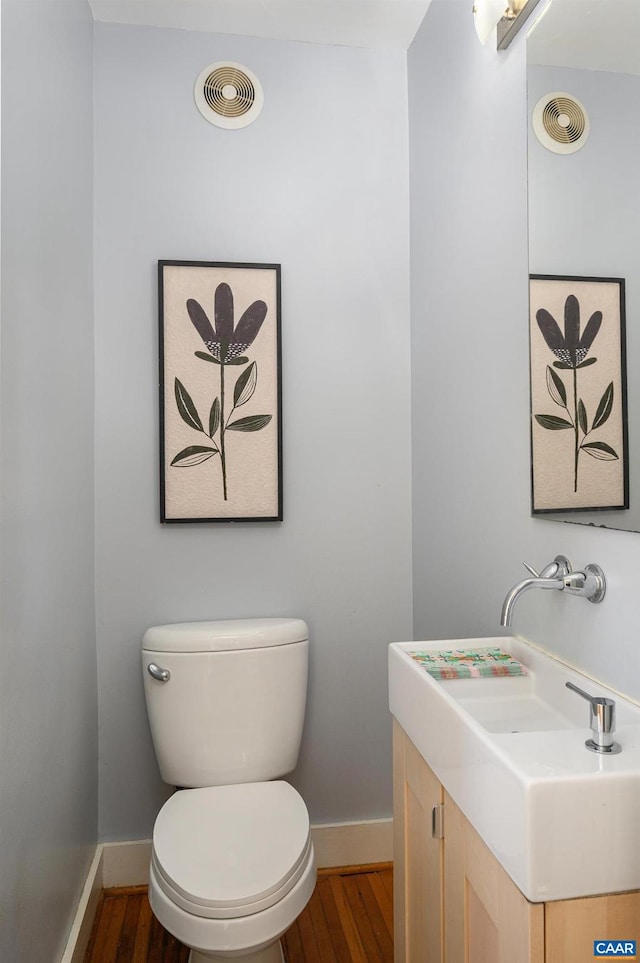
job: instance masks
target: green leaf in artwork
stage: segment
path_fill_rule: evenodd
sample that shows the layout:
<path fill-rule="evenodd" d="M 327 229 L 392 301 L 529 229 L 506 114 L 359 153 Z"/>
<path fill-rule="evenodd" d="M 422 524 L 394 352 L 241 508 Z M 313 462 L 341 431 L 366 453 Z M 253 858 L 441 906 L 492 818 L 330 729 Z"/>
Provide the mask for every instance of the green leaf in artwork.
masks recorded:
<path fill-rule="evenodd" d="M 567 370 L 573 370 L 573 366 L 569 364 L 558 361 L 553 362 L 553 366 L 558 369 Z"/>
<path fill-rule="evenodd" d="M 249 361 L 248 357 L 244 356 L 228 359 L 224 364 L 231 365 L 241 365 L 245 364 Z"/>
<path fill-rule="evenodd" d="M 591 365 L 596 363 L 597 362 L 597 358 L 593 357 L 595 358 L 589 358 L 576 366 L 577 369 L 583 368 Z"/>
<path fill-rule="evenodd" d="M 218 397 L 216 397 L 211 408 L 209 418 L 209 435 L 212 439 L 218 429 L 220 422 L 220 401 Z"/>
<path fill-rule="evenodd" d="M 603 460 L 608 461 L 617 460 L 619 456 L 617 454 L 614 449 L 605 443 L 601 442 L 590 442 L 580 446 L 582 450 L 598 460 Z"/>
<path fill-rule="evenodd" d="M 536 421 L 544 428 L 551 430 L 557 430 L 570 429 L 574 427 L 573 424 L 565 419 L 551 415 L 535 415 Z"/>
<path fill-rule="evenodd" d="M 567 399 L 566 390 L 561 378 L 551 367 L 547 365 L 546 372 L 546 377 L 548 392 L 555 403 L 561 407 L 566 407 Z"/>
<path fill-rule="evenodd" d="M 226 426 L 228 430 L 248 432 L 258 431 L 267 425 L 272 420 L 272 415 L 255 415 L 242 418 Z"/>
<path fill-rule="evenodd" d="M 177 407 L 180 415 L 185 422 L 191 427 L 200 431 L 204 431 L 201 421 L 194 403 L 184 385 L 176 377 L 174 388 Z"/>
<path fill-rule="evenodd" d="M 171 466 L 182 467 L 191 467 L 202 463 L 218 453 L 218 448 L 213 448 L 201 446 L 189 446 L 178 453 L 171 462 Z"/>
<path fill-rule="evenodd" d="M 598 405 L 594 419 L 593 425 L 593 429 L 597 429 L 608 420 L 612 410 L 614 397 L 614 389 L 613 382 L 610 382 L 602 396 Z"/>
<path fill-rule="evenodd" d="M 257 365 L 254 360 L 243 372 L 237 379 L 234 389 L 234 407 L 238 407 L 246 403 L 252 396 L 255 390 L 257 382 Z"/>
<path fill-rule="evenodd" d="M 221 363 L 210 354 L 199 351 L 195 351 L 195 356 L 202 360 L 218 365 Z"/>
<path fill-rule="evenodd" d="M 586 408 L 581 398 L 578 403 L 578 418 L 579 424 L 581 429 L 585 435 L 588 433 L 588 424 Z"/>

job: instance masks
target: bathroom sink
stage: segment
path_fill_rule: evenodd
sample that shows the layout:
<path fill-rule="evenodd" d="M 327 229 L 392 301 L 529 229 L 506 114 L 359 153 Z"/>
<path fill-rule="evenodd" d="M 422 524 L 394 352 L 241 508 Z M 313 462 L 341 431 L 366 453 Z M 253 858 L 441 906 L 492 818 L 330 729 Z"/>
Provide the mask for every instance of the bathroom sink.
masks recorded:
<path fill-rule="evenodd" d="M 640 889 L 640 707 L 581 674 L 546 653 L 518 638 L 496 638 L 395 643 L 389 647 L 389 678 L 390 710 L 445 788 L 528 899 L 537 902 Z M 500 647 L 527 668 L 526 676 L 435 680 L 408 652 Z M 584 741 L 591 737 L 588 703 L 565 687 L 569 681 L 593 695 L 616 700 L 617 722 L 615 738 L 623 750 L 618 755 L 602 755 L 588 751 Z"/>
<path fill-rule="evenodd" d="M 456 694 L 455 683 L 445 682 L 440 684 L 454 689 L 451 695 L 464 710 L 490 732 L 501 733 L 535 732 L 584 727 L 584 712 L 580 727 L 563 715 L 537 694 L 534 689 L 528 691 L 518 683 L 530 683 L 530 678 L 508 681 L 512 684 L 505 686 L 503 679 L 492 679 L 482 680 L 490 683 L 482 694 L 477 693 L 478 686 L 466 697 Z M 460 680 L 472 683 L 476 680 Z M 512 688 L 521 690 L 512 693 Z"/>

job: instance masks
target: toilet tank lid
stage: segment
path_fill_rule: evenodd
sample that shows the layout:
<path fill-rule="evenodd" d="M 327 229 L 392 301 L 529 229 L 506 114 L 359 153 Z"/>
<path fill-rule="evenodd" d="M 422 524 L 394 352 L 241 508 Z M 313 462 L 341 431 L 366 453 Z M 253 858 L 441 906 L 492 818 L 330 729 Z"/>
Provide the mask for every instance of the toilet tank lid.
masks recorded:
<path fill-rule="evenodd" d="M 143 636 L 142 650 L 182 653 L 181 652 L 223 651 L 260 648 L 288 644 L 308 640 L 308 627 L 303 620 L 295 618 L 254 618 L 250 619 L 186 622 L 155 626 L 148 629 Z"/>

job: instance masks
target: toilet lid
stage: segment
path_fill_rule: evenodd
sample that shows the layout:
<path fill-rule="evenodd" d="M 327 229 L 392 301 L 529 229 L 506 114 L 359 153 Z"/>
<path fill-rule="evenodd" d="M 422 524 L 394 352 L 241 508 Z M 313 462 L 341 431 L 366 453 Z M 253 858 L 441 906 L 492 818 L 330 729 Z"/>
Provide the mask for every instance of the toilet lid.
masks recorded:
<path fill-rule="evenodd" d="M 248 915 L 275 903 L 295 884 L 307 864 L 311 844 L 308 812 L 300 795 L 285 781 L 277 781 L 176 791 L 163 807 L 156 820 L 153 836 L 153 861 L 161 887 L 185 909 L 201 916 L 224 918 Z"/>

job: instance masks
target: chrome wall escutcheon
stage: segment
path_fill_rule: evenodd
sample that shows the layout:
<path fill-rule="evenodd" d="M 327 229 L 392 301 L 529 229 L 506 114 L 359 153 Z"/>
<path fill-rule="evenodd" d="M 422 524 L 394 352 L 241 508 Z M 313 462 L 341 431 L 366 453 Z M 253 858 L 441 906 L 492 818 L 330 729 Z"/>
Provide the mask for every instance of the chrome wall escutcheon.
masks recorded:
<path fill-rule="evenodd" d="M 149 663 L 147 666 L 147 670 L 151 677 L 160 682 L 168 682 L 170 678 L 170 671 L 167 669 L 159 667 L 156 663 Z"/>
<path fill-rule="evenodd" d="M 591 590 L 587 597 L 589 601 L 596 603 L 600 602 L 604 598 L 606 591 L 606 580 L 602 568 L 598 565 L 594 563 L 590 563 L 585 566 L 585 571 L 587 578 L 587 585 Z"/>

